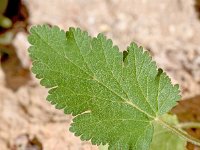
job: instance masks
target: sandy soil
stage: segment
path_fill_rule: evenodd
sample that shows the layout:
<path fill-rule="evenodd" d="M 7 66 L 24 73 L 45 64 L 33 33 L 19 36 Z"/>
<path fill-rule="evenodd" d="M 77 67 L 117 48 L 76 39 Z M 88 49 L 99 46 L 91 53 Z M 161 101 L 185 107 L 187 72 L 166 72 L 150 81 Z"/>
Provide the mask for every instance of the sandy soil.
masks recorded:
<path fill-rule="evenodd" d="M 66 30 L 71 26 L 79 27 L 88 31 L 91 35 L 96 36 L 99 32 L 103 32 L 119 46 L 121 50 L 125 49 L 132 40 L 148 49 L 151 53 L 158 66 L 164 69 L 172 79 L 172 83 L 180 83 L 183 99 L 192 97 L 200 94 L 200 22 L 194 8 L 194 0 L 185 0 L 151 0 L 151 2 L 147 0 L 61 0 L 50 0 L 46 1 L 36 0 L 25 0 L 23 1 L 30 13 L 29 20 L 30 26 L 45 23 L 52 25 L 57 25 Z M 12 55 L 6 61 L 1 62 L 0 75 L 0 150 L 42 150 L 41 146 L 45 150 L 96 150 L 97 146 L 93 146 L 88 142 L 81 142 L 78 138 L 73 136 L 68 130 L 71 120 L 71 116 L 64 115 L 62 111 L 58 111 L 45 100 L 47 94 L 47 90 L 40 86 L 39 83 L 29 71 L 31 65 L 31 61 L 28 56 L 27 49 L 29 45 L 26 40 L 27 36 L 27 32 L 19 32 L 14 39 L 13 45 L 16 51 L 11 48 L 9 50 Z"/>

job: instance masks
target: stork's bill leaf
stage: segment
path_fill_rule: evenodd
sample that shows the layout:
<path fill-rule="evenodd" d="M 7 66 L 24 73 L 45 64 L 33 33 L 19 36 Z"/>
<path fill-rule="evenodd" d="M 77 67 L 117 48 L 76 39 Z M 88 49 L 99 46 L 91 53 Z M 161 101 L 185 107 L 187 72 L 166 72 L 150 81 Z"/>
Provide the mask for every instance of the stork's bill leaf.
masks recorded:
<path fill-rule="evenodd" d="M 49 101 L 59 109 L 63 109 L 66 114 L 72 114 L 74 118 L 72 123 L 70 129 L 76 136 L 80 136 L 81 140 L 91 140 L 92 144 L 101 145 L 108 144 L 110 150 L 145 150 L 149 149 L 153 137 L 155 120 L 170 111 L 172 107 L 176 105 L 176 102 L 180 99 L 178 86 L 172 85 L 168 76 L 160 69 L 158 69 L 147 51 L 144 51 L 142 47 L 138 47 L 135 43 L 131 43 L 125 52 L 120 52 L 117 46 L 113 46 L 112 41 L 101 34 L 96 37 L 90 37 L 87 32 L 84 32 L 79 29 L 71 28 L 66 32 L 56 27 L 49 27 L 45 25 L 32 27 L 30 31 L 29 41 L 31 45 L 29 51 L 31 57 L 33 61 L 32 71 L 35 73 L 37 78 L 41 79 L 41 84 L 47 88 L 50 88 L 47 100 Z"/>

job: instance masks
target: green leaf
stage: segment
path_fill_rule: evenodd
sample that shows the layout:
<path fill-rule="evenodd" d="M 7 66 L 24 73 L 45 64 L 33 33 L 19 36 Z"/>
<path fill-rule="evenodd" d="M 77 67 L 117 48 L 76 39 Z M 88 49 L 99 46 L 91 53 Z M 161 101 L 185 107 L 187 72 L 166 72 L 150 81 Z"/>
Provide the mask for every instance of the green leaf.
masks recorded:
<path fill-rule="evenodd" d="M 120 52 L 117 46 L 113 46 L 112 41 L 100 33 L 96 38 L 89 37 L 87 32 L 84 32 L 79 29 L 70 28 L 66 33 L 57 27 L 39 26 L 31 28 L 30 32 L 29 41 L 32 46 L 28 49 L 33 62 L 33 66 L 32 70 L 36 75 L 37 78 L 41 79 L 41 84 L 47 88 L 50 88 L 47 99 L 58 109 L 64 109 L 65 114 L 71 114 L 75 116 L 71 125 L 70 131 L 74 132 L 75 136 L 79 136 L 83 140 L 90 140 L 94 144 L 108 144 L 110 150 L 145 150 L 150 148 L 150 144 L 152 140 L 154 129 L 153 121 L 166 113 L 173 107 L 180 98 L 179 93 L 178 86 L 174 86 L 170 83 L 170 79 L 163 73 L 161 69 L 157 70 L 156 65 L 152 60 L 148 53 L 143 51 L 142 47 L 139 47 L 133 42 L 124 53 Z"/>
<path fill-rule="evenodd" d="M 160 125 L 155 123 L 154 126 L 155 129 L 153 139 L 150 150 L 185 150 L 185 149 L 187 142 L 187 141 L 169 131 L 169 130 Z M 176 116 L 174 115 L 169 115 L 167 114 L 162 117 L 162 118 L 171 125 L 175 126 L 178 125 L 178 120 Z"/>

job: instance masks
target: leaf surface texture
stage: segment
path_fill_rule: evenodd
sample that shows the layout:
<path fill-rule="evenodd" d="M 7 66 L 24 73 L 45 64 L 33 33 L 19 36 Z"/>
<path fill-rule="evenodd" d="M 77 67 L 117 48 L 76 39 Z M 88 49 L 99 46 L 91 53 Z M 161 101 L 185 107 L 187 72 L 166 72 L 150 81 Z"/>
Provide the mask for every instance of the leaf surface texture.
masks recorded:
<path fill-rule="evenodd" d="M 113 46 L 112 41 L 100 33 L 97 37 L 90 37 L 87 32 L 82 31 L 79 29 L 71 28 L 66 32 L 56 27 L 49 27 L 45 25 L 32 27 L 30 31 L 29 41 L 32 46 L 28 49 L 33 62 L 33 66 L 32 70 L 36 75 L 37 78 L 41 79 L 41 84 L 47 88 L 50 88 L 47 100 L 51 102 L 58 109 L 63 109 L 66 114 L 71 114 L 75 116 L 71 125 L 70 131 L 74 132 L 75 136 L 79 136 L 83 140 L 90 140 L 94 144 L 109 144 L 109 150 L 144 150 L 149 149 L 152 139 L 154 131 L 153 123 L 155 118 L 159 117 L 168 112 L 176 103 L 180 99 L 178 86 L 173 86 L 165 73 L 161 69 L 157 69 L 156 65 L 146 51 L 144 52 L 142 47 L 138 47 L 135 43 L 131 43 L 126 52 L 120 52 L 117 46 Z"/>

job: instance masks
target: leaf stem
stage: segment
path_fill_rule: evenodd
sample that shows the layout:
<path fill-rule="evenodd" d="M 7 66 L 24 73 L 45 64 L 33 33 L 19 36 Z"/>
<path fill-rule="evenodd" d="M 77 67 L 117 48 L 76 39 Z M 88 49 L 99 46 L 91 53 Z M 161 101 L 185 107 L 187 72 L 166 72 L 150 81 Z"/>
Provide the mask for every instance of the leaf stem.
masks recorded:
<path fill-rule="evenodd" d="M 176 126 L 179 128 L 183 128 L 181 129 L 187 128 L 185 129 L 190 128 L 200 128 L 200 122 L 186 122 L 184 123 L 180 123 Z"/>
<path fill-rule="evenodd" d="M 182 130 L 177 128 L 173 126 L 172 126 L 166 122 L 160 119 L 156 119 L 156 121 L 157 121 L 165 127 L 167 128 L 174 133 L 179 136 L 191 143 L 195 145 L 200 146 L 200 140 L 193 137 L 188 134 Z"/>

